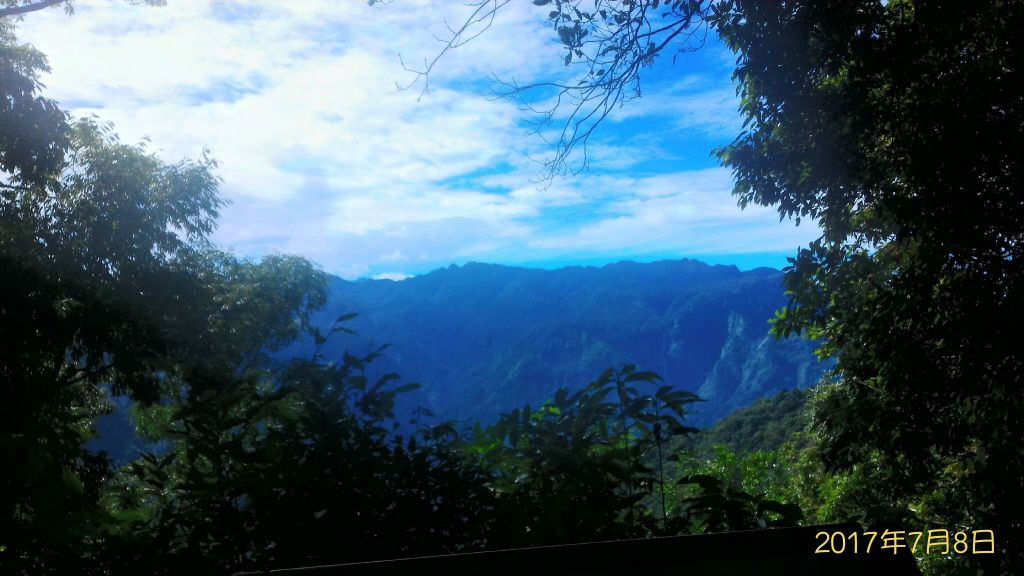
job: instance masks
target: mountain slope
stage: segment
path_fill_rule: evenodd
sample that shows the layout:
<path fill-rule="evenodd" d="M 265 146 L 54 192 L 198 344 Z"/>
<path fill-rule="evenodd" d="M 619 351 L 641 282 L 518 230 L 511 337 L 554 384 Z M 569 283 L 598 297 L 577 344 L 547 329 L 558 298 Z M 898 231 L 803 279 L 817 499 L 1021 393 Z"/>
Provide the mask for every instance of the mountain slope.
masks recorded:
<path fill-rule="evenodd" d="M 355 312 L 360 315 L 347 325 L 361 336 L 336 335 L 325 347 L 325 354 L 341 356 L 343 350 L 364 351 L 374 343 L 390 343 L 380 370 L 400 372 L 404 380 L 420 382 L 424 388 L 406 402 L 421 403 L 442 418 L 490 420 L 499 413 L 527 403 L 537 406 L 562 386 L 580 387 L 608 367 L 629 362 L 660 373 L 669 384 L 696 392 L 709 401 L 700 405 L 692 423 L 704 426 L 735 409 L 784 389 L 808 387 L 816 382 L 823 367 L 812 357 L 813 344 L 799 339 L 776 341 L 767 335 L 769 317 L 785 302 L 778 270 L 760 269 L 743 272 L 732 266 L 710 266 L 690 259 L 642 264 L 626 262 L 600 267 L 570 267 L 550 271 L 473 263 L 445 268 L 403 281 L 363 280 L 351 282 L 331 277 L 329 302 L 316 321 L 326 327 L 341 313 Z M 293 354 L 308 354 L 313 347 L 308 342 L 288 350 Z"/>

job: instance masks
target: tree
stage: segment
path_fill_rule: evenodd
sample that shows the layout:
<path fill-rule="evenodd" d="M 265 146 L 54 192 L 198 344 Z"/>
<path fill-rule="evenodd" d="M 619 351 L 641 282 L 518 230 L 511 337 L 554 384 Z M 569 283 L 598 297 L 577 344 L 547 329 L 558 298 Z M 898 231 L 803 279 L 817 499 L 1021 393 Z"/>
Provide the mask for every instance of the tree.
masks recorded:
<path fill-rule="evenodd" d="M 411 553 L 454 551 L 479 544 L 487 508 L 482 472 L 463 459 L 446 436 L 428 432 L 405 441 L 393 435 L 393 397 L 412 386 L 396 386 L 394 374 L 370 382 L 364 370 L 377 353 L 361 357 L 346 354 L 339 365 L 322 359 L 283 361 L 276 353 L 303 334 L 322 345 L 327 337 L 310 324 L 310 316 L 326 299 L 326 276 L 302 257 L 271 255 L 258 261 L 242 260 L 216 249 L 208 240 L 223 202 L 217 194 L 216 163 L 204 153 L 199 160 L 167 165 L 141 144 L 123 144 L 109 126 L 90 119 L 74 121 L 35 91 L 34 74 L 46 61 L 29 48 L 5 44 L 2 64 L 19 75 L 3 118 L 3 188 L 0 198 L 0 383 L 0 455 L 6 466 L 0 481 L 0 561 L 6 573 L 178 573 L 187 569 L 217 573 L 262 566 L 284 566 Z M 164 447 L 116 471 L 104 454 L 86 449 L 96 418 L 108 410 L 107 395 L 130 396 L 141 432 Z M 436 521 L 429 529 L 414 521 L 430 516 Z"/>
<path fill-rule="evenodd" d="M 72 0 L 2 0 L 0 3 L 0 18 L 7 17 L 19 17 L 29 13 L 56 6 L 63 6 L 64 10 L 69 14 L 73 12 L 73 4 Z M 161 6 L 166 4 L 166 0 L 125 0 L 129 3 L 134 5 L 143 4 L 153 6 Z"/>
<path fill-rule="evenodd" d="M 4 8 L 0 8 L 0 17 L 14 16 L 18 16 L 43 9 L 63 3 L 66 0 L 38 0 L 34 2 L 30 1 L 8 0 L 3 1 Z M 65 3 L 69 6 L 70 2 Z"/>
<path fill-rule="evenodd" d="M 664 465 L 671 456 L 669 442 L 695 431 L 682 423 L 689 404 L 698 400 L 693 394 L 662 385 L 657 374 L 637 370 L 635 366 L 626 365 L 617 370 L 608 369 L 593 382 L 573 393 L 561 388 L 550 401 L 534 411 L 528 406 L 502 415 L 498 422 L 486 428 L 476 427 L 465 448 L 470 457 L 479 458 L 494 477 L 489 482 L 496 495 L 497 518 L 490 537 L 507 547 L 593 541 L 685 532 L 689 527 L 677 517 L 667 517 Z M 651 498 L 659 504 L 648 507 L 643 500 Z M 654 387 L 650 392 L 641 391 L 640 387 Z"/>
<path fill-rule="evenodd" d="M 0 21 L 0 91 L 0 311 L 0 454 L 5 472 L 0 479 L 0 561 L 7 572 L 36 574 L 85 569 L 99 562 L 116 521 L 99 503 L 112 470 L 104 454 L 85 449 L 96 418 L 107 410 L 107 394 L 127 395 L 144 406 L 166 397 L 168 388 L 178 384 L 198 396 L 206 385 L 227 380 L 302 329 L 310 308 L 322 303 L 324 278 L 306 261 L 273 256 L 256 265 L 215 251 L 207 240 L 223 202 L 218 196 L 214 161 L 203 155 L 199 160 L 167 165 L 141 145 L 123 144 L 109 127 L 88 119 L 73 122 L 51 101 L 39 95 L 36 74 L 45 68 L 45 58 L 29 47 L 17 45 L 6 24 Z"/>
<path fill-rule="evenodd" d="M 0 125 L 3 129 L 0 133 L 0 171 L 5 174 L 11 174 L 24 182 L 37 182 L 43 175 L 52 173 L 61 161 L 68 144 L 68 128 L 67 117 L 52 100 L 37 95 L 39 88 L 38 73 L 48 71 L 45 57 L 29 46 L 18 45 L 14 37 L 12 27 L 4 20 L 0 20 Z M 9 181 L 0 184 L 5 194 L 14 189 Z"/>
<path fill-rule="evenodd" d="M 164 455 L 147 455 L 121 472 L 121 484 L 109 493 L 112 505 L 132 522 L 123 532 L 144 545 L 113 547 L 118 567 L 128 573 L 176 574 L 186 570 L 225 574 L 240 570 L 282 568 L 449 552 L 480 547 L 491 518 L 483 472 L 460 456 L 445 432 L 427 428 L 407 438 L 396 435 L 392 411 L 396 395 L 417 387 L 397 384 L 398 376 L 388 373 L 374 380 L 367 375 L 380 350 L 361 356 L 346 354 L 340 363 L 325 362 L 317 353 L 310 359 L 281 359 L 231 375 L 220 374 L 218 385 L 174 397 L 169 403 L 151 408 L 148 416 L 158 436 L 172 440 L 171 449 Z"/>
<path fill-rule="evenodd" d="M 740 57 L 736 75 L 751 128 L 718 154 L 734 171 L 739 202 L 777 206 L 781 216 L 816 218 L 824 234 L 792 260 L 784 281 L 792 299 L 775 324 L 776 334 L 807 331 L 826 340 L 821 353 L 837 357 L 837 382 L 824 388 L 815 408 L 827 465 L 843 470 L 859 464 L 870 498 L 893 504 L 896 509 L 873 514 L 876 521 L 906 518 L 906 502 L 921 502 L 924 521 L 1000 532 L 999 556 L 965 558 L 970 564 L 1003 571 L 1022 566 L 1020 499 L 1014 496 L 1024 481 L 1024 460 L 1011 438 L 1020 434 L 1022 356 L 1011 343 L 1021 320 L 1021 240 L 1024 235 L 1024 198 L 1019 191 L 1020 160 L 1014 152 L 1024 136 L 1021 77 L 1015 63 L 1024 46 L 1013 31 L 1024 16 L 1023 4 L 973 5 L 950 3 L 792 3 L 781 4 L 743 3 L 742 11 L 720 21 L 719 32 Z"/>
<path fill-rule="evenodd" d="M 584 143 L 610 108 L 635 95 L 643 68 L 671 51 L 694 49 L 712 29 L 737 56 L 734 74 L 746 128 L 732 143 L 714 152 L 722 164 L 733 170 L 738 204 L 774 206 L 782 219 L 817 221 L 823 235 L 792 258 L 784 279 L 791 299 L 772 327 L 776 335 L 805 334 L 824 340 L 819 354 L 837 359 L 832 381 L 823 385 L 814 410 L 825 462 L 831 469 L 853 471 L 868 522 L 919 522 L 997 531 L 998 555 L 955 557 L 934 570 L 956 570 L 967 564 L 993 573 L 1019 572 L 1024 563 L 1021 490 L 1024 486 L 1024 459 L 1014 439 L 1021 435 L 1023 357 L 1014 342 L 1022 320 L 1024 197 L 1020 188 L 1024 114 L 1020 67 L 1024 43 L 1017 31 L 1024 20 L 1024 2 L 968 3 L 934 1 L 781 1 L 538 0 L 566 49 L 566 65 L 577 61 L 580 74 L 565 82 L 510 87 L 510 97 L 538 88 L 554 89 L 570 110 L 561 116 L 545 111 L 540 122 L 568 116 L 550 168 L 561 168 L 573 147 Z M 480 31 L 504 2 L 481 1 L 468 29 L 457 29 L 452 46 Z"/>
<path fill-rule="evenodd" d="M 539 410 L 504 415 L 496 425 L 463 438 L 446 422 L 407 433 L 393 416 L 396 395 L 415 389 L 391 373 L 370 378 L 371 363 L 382 350 L 327 360 L 320 351 L 351 315 L 342 316 L 326 335 L 312 324 L 312 313 L 326 301 L 325 274 L 303 258 L 273 255 L 254 262 L 217 250 L 208 240 L 222 206 L 214 161 L 207 156 L 168 165 L 141 144 L 126 144 L 96 119 L 73 120 L 40 94 L 36 75 L 47 65 L 41 54 L 17 44 L 0 21 L 0 95 L 0 367 L 0 456 L 6 468 L 0 483 L 0 565 L 11 574 L 216 573 L 607 537 L 675 533 L 689 528 L 688 517 L 669 516 L 664 462 L 670 439 L 692 431 L 680 422 L 695 396 L 659 385 L 659 376 L 630 367 L 608 371 L 578 394 L 561 391 Z M 110 396 L 129 396 L 138 432 L 160 445 L 119 469 L 85 445 Z M 281 358 L 284 347 L 302 336 L 318 346 L 310 359 Z M 726 504 L 748 504 L 743 494 L 730 491 Z M 715 513 L 714 499 L 700 502 L 701 513 Z M 636 387 L 657 386 L 649 395 Z"/>
<path fill-rule="evenodd" d="M 198 310 L 189 308 L 200 291 L 197 244 L 212 227 L 211 217 L 220 203 L 213 194 L 214 180 L 204 162 L 167 166 L 135 147 L 122 145 L 93 122 L 81 122 L 68 130 L 68 156 L 55 174 L 43 176 L 38 164 L 9 178 L 0 198 L 0 267 L 0 341 L 4 350 L 0 373 L 3 382 L 0 436 L 6 472 L 3 477 L 0 543 L 8 548 L 5 554 L 31 571 L 42 573 L 41 558 L 75 554 L 75 541 L 59 542 L 50 537 L 73 538 L 68 526 L 92 525 L 100 520 L 93 505 L 106 473 L 105 458 L 82 449 L 95 417 L 105 409 L 105 390 L 145 401 L 156 400 L 161 376 L 188 355 L 203 322 Z"/>

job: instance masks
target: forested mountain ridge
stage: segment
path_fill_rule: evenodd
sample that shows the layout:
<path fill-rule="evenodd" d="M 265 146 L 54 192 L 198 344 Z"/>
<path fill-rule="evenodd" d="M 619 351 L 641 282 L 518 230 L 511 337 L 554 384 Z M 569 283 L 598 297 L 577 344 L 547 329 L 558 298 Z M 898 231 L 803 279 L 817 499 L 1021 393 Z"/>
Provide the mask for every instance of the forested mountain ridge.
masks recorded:
<path fill-rule="evenodd" d="M 784 390 L 772 396 L 759 399 L 749 406 L 737 410 L 724 417 L 714 424 L 685 439 L 681 444 L 700 457 L 714 456 L 716 447 L 720 446 L 737 453 L 748 453 L 756 451 L 775 451 L 786 443 L 795 440 L 794 436 L 806 432 L 808 427 L 808 400 L 811 392 L 799 389 Z"/>
<path fill-rule="evenodd" d="M 1024 314 L 1024 166 L 1015 150 L 1024 145 L 1023 2 L 713 2 L 609 1 L 596 17 L 582 0 L 535 0 L 563 45 L 568 74 L 562 99 L 576 110 L 547 116 L 573 131 L 556 144 L 551 175 L 576 174 L 563 162 L 594 133 L 578 121 L 640 96 L 638 83 L 660 54 L 696 51 L 712 33 L 736 56 L 733 74 L 744 130 L 712 153 L 733 179 L 738 206 L 776 209 L 781 220 L 812 221 L 822 236 L 799 248 L 780 278 L 786 297 L 770 333 L 818 337 L 817 354 L 834 362 L 828 383 L 773 395 L 697 431 L 712 412 L 785 380 L 785 346 L 810 347 L 808 341 L 772 341 L 762 325 L 782 299 L 778 272 L 674 263 L 544 272 L 479 265 L 450 268 L 399 284 L 332 280 L 312 261 L 293 255 L 236 256 L 212 243 L 226 197 L 212 156 L 170 162 L 145 139 L 131 145 L 89 110 L 146 121 L 123 106 L 140 99 L 162 106 L 165 91 L 143 72 L 139 89 L 106 76 L 113 51 L 88 52 L 84 36 L 60 24 L 52 37 L 102 67 L 69 78 L 82 87 L 78 120 L 41 91 L 50 71 L 44 53 L 13 35 L 23 16 L 55 5 L 72 13 L 72 0 L 0 0 L 0 462 L 0 574 L 90 576 L 269 573 L 320 565 L 741 530 L 855 523 L 884 541 L 874 554 L 911 554 L 927 576 L 1024 574 L 1024 450 L 1024 354 L 1012 343 Z M 415 152 L 388 151 L 396 185 L 424 195 L 413 204 L 387 201 L 410 214 L 435 201 L 466 209 L 463 178 L 423 169 Z M 495 421 L 459 428 L 450 422 L 406 420 L 414 385 L 392 371 L 423 381 L 422 398 L 443 416 L 499 411 Z M 359 198 L 389 195 L 356 169 L 333 168 L 360 188 L 353 210 L 329 214 L 357 237 L 373 213 Z M 119 459 L 95 444 L 112 405 L 130 414 L 132 441 Z M 230 130 L 247 142 L 226 158 L 253 157 L 252 193 L 290 187 L 275 179 L 250 132 Z M 479 37 L 505 2 L 480 1 L 441 52 Z M 170 48 L 163 52 L 125 43 L 137 63 L 153 68 L 143 53 L 194 55 L 147 17 L 140 31 Z M 832 532 L 828 565 L 867 558 L 869 544 Z M 790 570 L 789 558 L 809 552 L 810 538 L 792 551 L 755 545 L 760 568 Z M 320 140 L 314 132 L 289 131 L 265 113 L 266 134 L 289 147 Z M 384 18 L 388 38 L 436 19 L 431 6 L 420 17 Z M 227 11 L 210 34 L 187 33 L 176 38 L 225 37 L 226 21 L 248 24 L 252 11 Z M 348 131 L 340 151 L 360 160 L 385 159 Z M 273 94 L 301 93 L 324 77 L 289 69 L 283 75 L 304 80 L 293 92 L 265 82 Z M 681 92 L 650 106 L 674 118 L 691 97 Z M 645 209 L 690 211 L 690 202 L 638 197 Z M 86 26 L 111 47 L 123 21 Z M 674 153 L 648 157 L 675 174 L 689 162 Z M 328 241 L 310 224 L 290 247 Z M 201 142 L 185 122 L 168 147 Z M 619 554 L 633 571 L 651 571 L 645 555 Z M 573 574 L 582 567 L 540 561 L 544 573 Z M 702 568 L 684 554 L 673 554 L 674 571 Z M 385 140 L 417 132 L 381 133 L 387 122 L 364 124 Z M 528 214 L 516 201 L 486 213 Z M 665 238 L 707 230 L 688 221 Z M 627 152 L 666 150 L 645 138 Z M 339 53 L 338 88 L 353 61 Z M 246 222 L 248 230 L 270 239 L 259 218 Z M 426 187 L 408 186 L 411 172 L 424 172 Z M 385 363 L 376 353 L 382 341 L 395 343 Z M 434 362 L 436 374 L 417 373 L 417 360 Z M 594 209 L 615 208 L 597 188 Z M 321 29 L 301 25 L 290 44 Z M 467 109 L 483 122 L 494 116 L 471 104 Z M 241 119 L 255 117 L 246 93 Z M 698 393 L 711 399 L 698 419 Z M 418 73 L 425 82 L 440 54 Z M 627 163 L 621 169 L 644 173 L 647 165 Z M 464 106 L 439 89 L 444 105 Z M 438 129 L 422 147 L 442 144 Z M 509 141 L 489 138 L 500 155 Z M 736 239 L 761 238 L 743 227 Z M 929 531 L 924 550 L 912 538 Z"/>
<path fill-rule="evenodd" d="M 440 417 L 485 421 L 524 403 L 540 405 L 560 387 L 578 387 L 608 366 L 629 362 L 660 374 L 668 384 L 697 393 L 707 401 L 696 406 L 690 425 L 706 425 L 735 409 L 782 390 L 814 385 L 824 367 L 812 356 L 813 343 L 796 338 L 776 340 L 768 334 L 768 318 L 785 303 L 779 270 L 764 268 L 747 271 L 685 259 L 650 263 L 623 262 L 600 267 L 572 267 L 544 270 L 475 263 L 448 267 L 402 281 L 330 279 L 328 303 L 312 321 L 326 327 L 340 314 L 353 312 L 359 315 L 348 324 L 359 336 L 341 334 L 331 338 L 322 350 L 326 358 L 341 357 L 345 349 L 359 353 L 374 345 L 388 344 L 381 370 L 392 370 L 424 386 L 407 401 L 421 403 Z M 313 346 L 309 341 L 286 350 L 285 354 L 306 355 Z"/>

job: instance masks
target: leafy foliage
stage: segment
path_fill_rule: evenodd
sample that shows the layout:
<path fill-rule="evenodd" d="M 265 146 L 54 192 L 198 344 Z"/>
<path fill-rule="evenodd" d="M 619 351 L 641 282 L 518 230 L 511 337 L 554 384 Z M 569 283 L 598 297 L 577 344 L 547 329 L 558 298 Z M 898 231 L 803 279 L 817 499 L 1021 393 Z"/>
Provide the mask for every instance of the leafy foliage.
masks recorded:
<path fill-rule="evenodd" d="M 10 571 L 43 574 L 84 561 L 105 563 L 113 527 L 122 521 L 99 504 L 111 471 L 105 455 L 84 449 L 97 417 L 107 411 L 107 393 L 130 396 L 145 407 L 167 399 L 170 392 L 196 397 L 245 373 L 244 364 L 258 360 L 283 340 L 293 338 L 307 311 L 323 302 L 323 278 L 307 262 L 274 256 L 259 264 L 240 262 L 211 248 L 206 241 L 222 205 L 208 157 L 167 166 L 142 145 L 123 144 L 110 128 L 90 119 L 71 122 L 48 100 L 36 95 L 35 75 L 46 62 L 30 48 L 15 44 L 5 25 L 0 67 L 17 81 L 3 84 L 5 109 L 0 151 L 4 180 L 0 193 L 0 340 L 4 351 L 0 370 L 0 457 L 5 463 L 0 496 L 2 563 Z"/>
<path fill-rule="evenodd" d="M 34 72 L 46 64 L 39 55 L 5 39 L 2 64 L 21 76 L 10 88 L 6 121 L 51 123 L 52 133 L 0 141 L 4 184 L 0 204 L 0 337 L 4 346 L 0 370 L 0 456 L 5 464 L 1 496 L 0 563 L 8 574 L 149 574 L 212 573 L 581 540 L 678 533 L 694 525 L 671 491 L 665 469 L 673 439 L 694 431 L 682 423 L 697 396 L 662 384 L 658 375 L 629 366 L 607 371 L 583 390 L 560 389 L 538 410 L 515 410 L 492 425 L 464 433 L 423 413 L 404 428 L 395 416 L 396 398 L 417 389 L 392 373 L 375 373 L 383 347 L 364 354 L 328 354 L 332 338 L 348 332 L 354 314 L 341 314 L 328 330 L 313 319 L 327 299 L 326 276 L 302 258 L 277 255 L 251 262 L 217 250 L 207 241 L 222 205 L 209 157 L 168 166 L 140 144 L 123 144 L 110 128 L 92 119 L 73 121 L 35 93 Z M 136 429 L 154 448 L 120 467 L 85 446 L 111 397 L 130 397 Z M 304 336 L 315 344 L 307 358 L 290 357 L 283 351 Z"/>
<path fill-rule="evenodd" d="M 702 531 L 712 532 L 719 531 L 751 529 L 796 525 L 802 518 L 802 511 L 797 504 L 783 504 L 758 495 L 748 493 L 730 486 L 717 477 L 711 475 L 693 474 L 680 478 L 680 484 L 696 485 L 699 489 L 698 493 L 681 501 L 690 507 L 690 514 L 697 516 Z"/>
<path fill-rule="evenodd" d="M 815 420 L 822 433 L 822 453 L 830 469 L 857 470 L 864 499 L 878 502 L 869 515 L 878 522 L 907 516 L 906 500 L 922 501 L 925 522 L 992 529 L 1001 534 L 1000 555 L 959 558 L 945 569 L 962 570 L 961 562 L 988 571 L 1018 571 L 1022 563 L 1019 492 L 1024 462 L 1013 438 L 1019 434 L 1021 356 L 1012 336 L 1021 317 L 1021 243 L 1024 208 L 1019 191 L 1019 148 L 1024 130 L 1018 102 L 1022 93 L 1018 62 L 1024 47 L 1015 31 L 1024 17 L 1021 3 L 967 4 L 948 2 L 749 3 L 719 23 L 719 32 L 738 55 L 737 78 L 749 129 L 718 155 L 736 174 L 736 194 L 742 202 L 776 206 L 781 216 L 817 218 L 824 236 L 801 251 L 785 272 L 791 300 L 774 327 L 780 335 L 805 330 L 827 342 L 820 353 L 837 357 L 837 383 L 825 388 L 815 404 Z"/>
<path fill-rule="evenodd" d="M 41 561 L 74 552 L 71 527 L 92 538 L 102 531 L 103 516 L 93 505 L 107 473 L 104 455 L 85 452 L 81 443 L 89 437 L 94 417 L 105 411 L 104 389 L 150 402 L 157 398 L 161 379 L 201 347 L 206 311 L 200 261 L 205 235 L 212 230 L 219 206 L 209 160 L 165 166 L 141 146 L 123 145 L 109 129 L 89 120 L 68 124 L 52 102 L 36 95 L 35 74 L 46 62 L 30 48 L 14 45 L 5 27 L 0 66 L 10 83 L 5 83 L 2 150 L 4 181 L 0 188 L 0 333 L 3 350 L 0 378 L 5 384 L 0 392 L 0 449 L 6 464 L 0 499 L 4 520 L 0 538 L 14 564 L 42 574 Z"/>
<path fill-rule="evenodd" d="M 1013 336 L 1020 323 L 1024 205 L 1019 188 L 1022 137 L 1020 62 L 1024 46 L 1017 31 L 1024 20 L 1021 2 L 973 3 L 933 1 L 754 1 L 539 0 L 566 51 L 565 64 L 579 63 L 578 73 L 569 81 L 509 87 L 508 96 L 554 89 L 559 110 L 540 111 L 540 124 L 566 119 L 549 172 L 561 170 L 573 147 L 585 143 L 608 110 L 638 94 L 640 72 L 662 54 L 693 49 L 710 30 L 716 32 L 737 57 L 734 75 L 746 124 L 736 140 L 715 152 L 721 163 L 733 170 L 738 203 L 777 207 L 781 219 L 816 220 L 824 234 L 793 258 L 784 282 L 791 299 L 775 318 L 776 335 L 806 334 L 823 342 L 818 355 L 836 359 L 835 380 L 816 397 L 814 416 L 827 469 L 851 474 L 850 496 L 863 504 L 864 519 L 876 523 L 916 521 L 991 529 L 1002 535 L 998 555 L 961 557 L 929 569 L 1014 573 L 1024 564 L 1020 490 L 1024 476 L 1024 459 L 1014 440 L 1021 433 L 1021 356 Z M 502 2 L 480 1 L 497 12 Z"/>
<path fill-rule="evenodd" d="M 732 493 L 738 501 L 733 506 L 747 519 L 746 528 L 757 528 L 772 521 L 807 524 L 860 521 L 864 519 L 864 503 L 856 501 L 849 473 L 826 471 L 821 458 L 818 438 L 810 429 L 809 392 L 795 390 L 784 392 L 731 414 L 714 425 L 678 442 L 681 449 L 672 477 L 678 476 L 683 486 L 682 498 L 693 497 L 694 488 L 713 487 L 712 495 L 716 498 L 728 497 Z M 773 513 L 773 517 L 757 516 L 759 500 L 773 501 L 762 510 Z M 694 476 L 713 478 L 718 484 L 686 481 Z M 714 510 L 714 520 L 720 524 L 723 519 L 722 510 Z M 786 514 L 780 514 L 779 505 L 788 506 Z"/>
<path fill-rule="evenodd" d="M 126 489 L 109 494 L 115 509 L 145 511 L 140 521 L 129 533 L 147 541 L 147 547 L 119 559 L 120 565 L 141 571 L 172 574 L 187 570 L 227 571 L 247 568 L 293 566 L 457 550 L 479 541 L 488 497 L 477 472 L 431 429 L 408 439 L 389 435 L 393 397 L 401 391 L 391 373 L 371 381 L 365 371 L 374 354 L 362 357 L 348 356 L 341 365 L 296 359 L 269 371 L 253 371 L 226 386 L 208 389 L 202 397 L 182 397 L 172 403 L 168 434 L 175 440 L 171 451 L 161 457 L 147 456 L 122 471 Z"/>
<path fill-rule="evenodd" d="M 750 406 L 735 411 L 713 425 L 700 431 L 688 446 L 694 453 L 704 456 L 714 454 L 714 446 L 724 446 L 737 453 L 746 453 L 760 451 L 773 451 L 807 430 L 809 423 L 809 414 L 807 410 L 808 392 L 800 389 L 794 389 L 781 392 L 772 397 L 759 400 Z"/>
<path fill-rule="evenodd" d="M 697 400 L 697 396 L 662 385 L 648 393 L 640 392 L 639 385 L 658 386 L 660 377 L 627 364 L 618 370 L 605 370 L 598 379 L 572 394 L 564 388 L 536 411 L 527 406 L 503 415 L 494 425 L 474 432 L 466 449 L 495 474 L 491 484 L 497 496 L 498 515 L 502 520 L 494 526 L 500 540 L 514 546 L 635 537 L 660 531 L 654 517 L 640 504 L 643 497 L 664 488 L 664 478 L 644 463 L 643 455 L 662 448 L 670 436 L 685 435 L 694 430 L 681 424 L 688 404 Z"/>
<path fill-rule="evenodd" d="M 0 105 L 0 124 L 5 128 L 0 134 L 0 170 L 15 175 L 15 182 L 36 182 L 57 170 L 69 143 L 67 117 L 57 106 L 55 102 L 37 94 L 39 89 L 38 73 L 48 71 L 45 57 L 30 46 L 17 44 L 10 25 L 5 20 L 0 20 L 0 92 L 4 97 Z M 5 191 L 10 189 L 10 184 L 4 184 L 0 189 Z"/>
<path fill-rule="evenodd" d="M 567 51 L 566 63 L 583 62 L 585 81 L 555 88 L 577 96 L 559 149 L 586 141 L 596 122 L 638 82 L 639 72 L 674 42 L 715 30 L 738 55 L 736 73 L 747 129 L 716 155 L 734 171 L 739 203 L 775 206 L 783 219 L 816 219 L 824 235 L 793 259 L 784 279 L 791 299 L 775 318 L 774 333 L 821 338 L 820 356 L 835 358 L 834 378 L 812 395 L 813 436 L 797 431 L 779 445 L 793 418 L 749 441 L 771 449 L 686 453 L 684 418 L 696 396 L 661 384 L 658 376 L 626 364 L 578 390 L 557 389 L 539 409 L 516 409 L 489 425 L 462 434 L 451 421 L 405 429 L 395 416 L 398 396 L 415 390 L 390 373 L 373 374 L 381 349 L 362 355 L 324 352 L 351 317 L 343 316 L 324 334 L 313 313 L 326 303 L 326 277 L 299 257 L 274 256 L 255 263 L 218 251 L 207 242 L 222 204 L 209 157 L 169 165 L 92 119 L 73 121 L 38 91 L 45 58 L 15 41 L 6 22 L 0 22 L 0 369 L 0 457 L 6 466 L 0 487 L 0 563 L 8 573 L 203 573 L 521 545 L 770 526 L 854 518 L 873 524 L 962 526 L 995 530 L 1001 547 L 997 555 L 930 559 L 933 572 L 1019 573 L 1021 549 L 1020 352 L 1013 345 L 1021 314 L 1021 144 L 1021 3 L 732 1 L 708 2 L 600 1 L 593 11 L 574 0 L 540 1 Z M 110 394 L 133 398 L 139 429 L 164 447 L 119 469 L 84 445 Z M 306 333 L 315 346 L 308 359 L 282 360 L 283 352 Z M 736 418 L 758 419 L 759 407 Z"/>

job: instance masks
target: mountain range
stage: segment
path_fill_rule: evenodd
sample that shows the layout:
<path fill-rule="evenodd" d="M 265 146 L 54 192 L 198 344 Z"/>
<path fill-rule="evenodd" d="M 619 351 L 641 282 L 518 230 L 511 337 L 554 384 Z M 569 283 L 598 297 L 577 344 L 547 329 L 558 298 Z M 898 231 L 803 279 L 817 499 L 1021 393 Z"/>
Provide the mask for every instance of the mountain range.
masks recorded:
<path fill-rule="evenodd" d="M 376 370 L 400 373 L 404 381 L 421 383 L 422 389 L 404 397 L 405 408 L 420 404 L 442 419 L 489 422 L 502 412 L 527 404 L 538 407 L 560 387 L 578 388 L 597 377 L 604 369 L 626 363 L 659 373 L 667 384 L 699 394 L 706 402 L 698 404 L 689 424 L 706 427 L 728 413 L 783 390 L 809 387 L 817 382 L 825 367 L 813 356 L 814 342 L 796 338 L 777 340 L 768 334 L 769 320 L 785 302 L 780 271 L 764 267 L 744 272 L 733 266 L 715 265 L 685 259 L 645 263 L 624 262 L 598 267 L 570 267 L 548 270 L 475 263 L 449 267 L 400 281 L 360 279 L 353 282 L 330 276 L 328 303 L 313 319 L 326 330 L 340 314 L 355 312 L 357 316 L 345 325 L 358 335 L 336 334 L 323 348 L 326 358 L 341 357 L 345 350 L 361 354 L 384 343 L 389 345 Z M 307 340 L 288 348 L 286 354 L 309 355 L 314 346 Z"/>

